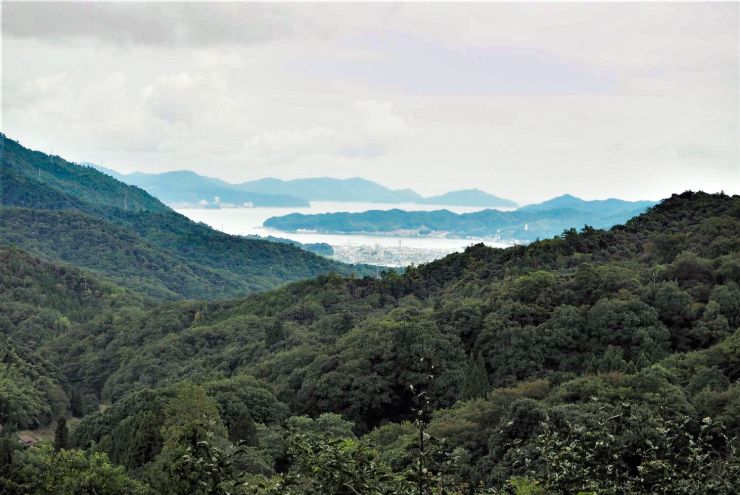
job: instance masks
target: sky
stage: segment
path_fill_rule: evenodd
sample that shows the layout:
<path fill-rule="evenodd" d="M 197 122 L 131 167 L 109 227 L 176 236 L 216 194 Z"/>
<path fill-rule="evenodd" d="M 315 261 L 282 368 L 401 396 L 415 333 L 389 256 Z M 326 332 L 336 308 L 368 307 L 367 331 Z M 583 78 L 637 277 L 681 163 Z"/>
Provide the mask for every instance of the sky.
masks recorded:
<path fill-rule="evenodd" d="M 26 146 L 75 161 L 99 163 L 123 173 L 189 170 L 235 183 L 262 178 L 363 177 L 394 189 L 411 188 L 427 197 L 453 190 L 477 188 L 527 205 L 567 193 L 587 199 L 657 200 L 688 189 L 740 194 L 740 3 L 604 3 L 504 2 L 482 3 L 394 3 L 68 2 L 40 3 L 2 1 L 2 133 Z"/>

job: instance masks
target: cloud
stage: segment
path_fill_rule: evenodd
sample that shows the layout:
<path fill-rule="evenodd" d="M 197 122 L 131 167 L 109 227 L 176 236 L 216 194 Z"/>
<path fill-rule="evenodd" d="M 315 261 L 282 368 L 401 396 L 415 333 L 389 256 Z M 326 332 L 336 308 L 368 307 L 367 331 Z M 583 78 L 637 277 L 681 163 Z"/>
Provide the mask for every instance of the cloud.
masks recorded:
<path fill-rule="evenodd" d="M 71 87 L 71 77 L 69 73 L 65 71 L 51 76 L 42 76 L 26 83 L 23 89 L 24 94 L 39 97 L 50 97 L 57 96 L 69 92 Z"/>
<path fill-rule="evenodd" d="M 410 124 L 410 119 L 403 118 L 396 113 L 392 102 L 385 102 L 372 99 L 353 102 L 352 107 L 355 113 L 355 122 L 357 126 L 357 131 L 351 135 L 356 139 L 347 139 L 339 154 L 345 156 L 353 158 L 371 158 L 383 155 L 389 152 L 392 147 L 399 145 L 419 131 Z"/>
<path fill-rule="evenodd" d="M 288 178 L 322 175 L 363 176 L 397 188 L 411 187 L 426 195 L 476 187 L 525 202 L 567 192 L 588 197 L 658 198 L 685 188 L 740 192 L 740 94 L 740 30 L 737 3 L 411 3 L 127 3 L 123 2 L 3 3 L 3 132 L 29 146 L 57 152 L 76 161 L 105 159 L 107 165 L 127 172 L 190 169 L 235 182 L 269 176 Z"/>
<path fill-rule="evenodd" d="M 259 62 L 259 59 L 243 60 L 241 54 L 237 51 L 227 51 L 216 49 L 200 49 L 193 52 L 193 59 L 190 65 L 190 69 L 195 71 L 210 70 L 231 70 L 244 69 Z"/>
<path fill-rule="evenodd" d="M 128 46 L 137 45 L 162 46 L 213 46 L 223 43 L 246 44 L 297 37 L 321 37 L 327 34 L 327 29 L 293 13 L 295 9 L 284 8 L 280 5 L 249 2 L 2 2 L 3 35 L 16 38 L 47 39 L 59 42 L 84 39 L 90 39 L 105 43 Z"/>
<path fill-rule="evenodd" d="M 280 165 L 308 156 L 339 157 L 346 156 L 363 157 L 383 155 L 415 132 L 408 121 L 397 113 L 393 103 L 373 99 L 345 102 L 343 111 L 347 116 L 341 126 L 331 117 L 311 123 L 263 122 L 257 117 L 265 105 L 255 96 L 230 88 L 221 70 L 225 67 L 246 67 L 239 53 L 222 50 L 201 51 L 192 54 L 187 69 L 181 72 L 157 75 L 142 86 L 136 86 L 122 71 L 76 86 L 75 79 L 66 71 L 33 79 L 22 86 L 26 102 L 7 107 L 7 116 L 14 126 L 33 130 L 37 136 L 64 135 L 65 147 L 91 150 L 89 160 L 122 148 L 129 152 L 146 154 L 147 160 L 153 157 L 160 163 L 203 163 L 214 161 L 247 164 L 251 167 Z"/>
<path fill-rule="evenodd" d="M 355 101 L 351 107 L 354 113 L 354 119 L 347 119 L 345 126 L 340 128 L 316 127 L 305 129 L 281 130 L 271 130 L 252 137 L 246 144 L 245 151 L 252 158 L 260 162 L 281 163 L 312 155 L 360 158 L 371 158 L 387 154 L 392 147 L 401 144 L 403 140 L 413 135 L 416 130 L 406 120 L 395 113 L 393 103 L 374 100 Z"/>
<path fill-rule="evenodd" d="M 394 113 L 394 104 L 391 102 L 382 102 L 375 100 L 366 100 L 364 101 L 357 101 L 353 104 L 353 108 L 362 115 L 364 129 L 371 135 L 381 140 L 393 140 L 411 135 L 415 131 L 405 119 Z"/>

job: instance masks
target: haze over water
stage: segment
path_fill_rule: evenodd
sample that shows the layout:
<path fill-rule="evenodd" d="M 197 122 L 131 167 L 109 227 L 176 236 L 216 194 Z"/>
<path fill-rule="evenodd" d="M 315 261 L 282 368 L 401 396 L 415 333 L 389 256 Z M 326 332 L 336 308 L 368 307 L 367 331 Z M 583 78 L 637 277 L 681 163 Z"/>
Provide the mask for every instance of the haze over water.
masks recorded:
<path fill-rule="evenodd" d="M 335 246 L 351 244 L 372 246 L 376 244 L 388 247 L 399 245 L 399 239 L 405 247 L 447 250 L 451 252 L 460 251 L 471 244 L 482 242 L 492 247 L 506 247 L 506 244 L 477 240 L 424 237 L 323 234 L 306 232 L 298 233 L 286 232 L 262 227 L 264 221 L 273 216 L 284 216 L 291 213 L 314 214 L 342 212 L 358 213 L 373 210 L 384 210 L 399 209 L 407 211 L 432 211 L 444 209 L 457 213 L 470 213 L 487 209 L 483 207 L 463 207 L 401 203 L 393 204 L 361 202 L 311 202 L 311 206 L 303 208 L 267 208 L 179 209 L 178 212 L 195 221 L 202 222 L 218 230 L 234 235 L 259 235 L 265 237 L 269 235 L 295 240 L 302 243 L 325 243 Z M 510 211 L 514 208 L 497 208 L 503 211 Z"/>

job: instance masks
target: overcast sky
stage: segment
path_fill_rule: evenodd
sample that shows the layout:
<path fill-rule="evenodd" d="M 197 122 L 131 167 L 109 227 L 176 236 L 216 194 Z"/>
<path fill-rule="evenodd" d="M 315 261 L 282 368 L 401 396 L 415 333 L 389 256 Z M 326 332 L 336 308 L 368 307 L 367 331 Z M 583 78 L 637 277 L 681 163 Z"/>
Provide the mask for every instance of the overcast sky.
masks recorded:
<path fill-rule="evenodd" d="M 737 3 L 322 3 L 18 3 L 2 1 L 2 132 L 26 146 L 77 161 L 93 161 L 122 172 L 188 170 L 234 182 L 270 177 L 363 177 L 393 188 L 412 188 L 424 196 L 473 187 L 526 204 L 569 193 L 588 199 L 659 199 L 686 189 L 740 193 L 740 12 Z"/>

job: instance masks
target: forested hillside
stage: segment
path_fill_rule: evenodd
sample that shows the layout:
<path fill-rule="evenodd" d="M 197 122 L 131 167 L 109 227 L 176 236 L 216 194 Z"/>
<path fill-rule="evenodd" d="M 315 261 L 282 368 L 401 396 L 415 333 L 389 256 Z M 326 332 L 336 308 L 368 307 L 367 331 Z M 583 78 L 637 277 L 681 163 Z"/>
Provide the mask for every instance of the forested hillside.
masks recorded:
<path fill-rule="evenodd" d="M 488 237 L 529 242 L 542 238 L 549 238 L 567 229 L 587 225 L 599 228 L 609 228 L 616 224 L 622 223 L 643 212 L 646 208 L 605 214 L 568 208 L 541 211 L 502 211 L 491 209 L 469 213 L 458 214 L 445 210 L 427 211 L 375 210 L 358 213 L 345 213 L 305 214 L 295 213 L 267 219 L 264 223 L 265 227 L 291 232 L 301 229 L 314 230 L 324 233 L 392 233 L 400 230 L 415 231 L 419 236 L 442 231 L 448 237 L 458 238 L 473 237 Z"/>
<path fill-rule="evenodd" d="M 243 296 L 252 292 L 276 287 L 284 283 L 333 271 L 345 275 L 374 273 L 369 267 L 348 265 L 333 261 L 287 244 L 265 243 L 221 233 L 178 214 L 141 189 L 127 185 L 92 168 L 80 166 L 24 148 L 16 142 L 5 138 L 0 169 L 0 242 L 10 242 L 23 249 L 51 260 L 67 262 L 93 270 L 121 285 L 158 299 L 213 299 Z"/>
<path fill-rule="evenodd" d="M 167 207 L 155 198 L 139 188 L 130 186 L 109 177 L 93 168 L 80 166 L 66 161 L 59 156 L 52 156 L 25 148 L 17 142 L 0 133 L 0 154 L 2 158 L 3 176 L 9 171 L 28 179 L 34 179 L 52 189 L 66 193 L 90 204 L 124 208 L 124 202 L 131 211 L 145 210 L 168 211 Z M 44 208 L 51 209 L 59 209 L 55 204 L 55 197 L 49 197 Z M 0 182 L 4 184 L 4 176 Z"/>
<path fill-rule="evenodd" d="M 537 204 L 531 204 L 518 208 L 519 211 L 543 211 L 568 208 L 576 210 L 597 213 L 607 215 L 623 212 L 638 211 L 643 212 L 646 208 L 654 206 L 657 202 L 649 201 L 626 201 L 613 198 L 605 200 L 594 200 L 588 201 L 566 194 Z"/>
<path fill-rule="evenodd" d="M 128 290 L 69 265 L 51 263 L 13 247 L 0 246 L 0 424 L 8 425 L 8 420 L 21 428 L 33 428 L 46 425 L 70 409 L 70 400 L 77 400 L 78 404 L 73 404 L 73 412 L 79 414 L 81 397 L 76 385 L 70 386 L 70 379 L 75 380 L 45 358 L 43 350 L 61 336 L 81 325 L 95 325 L 99 322 L 132 311 L 142 311 L 154 306 L 154 302 Z M 97 396 L 86 396 L 97 409 Z"/>
<path fill-rule="evenodd" d="M 16 250 L 1 258 L 16 282 L 3 285 L 3 301 L 52 314 L 37 333 L 49 336 L 33 346 L 21 345 L 12 324 L 4 331 L 4 376 L 45 377 L 43 382 L 9 378 L 0 388 L 0 424 L 47 425 L 60 412 L 84 417 L 58 452 L 46 446 L 8 453 L 8 443 L 0 443 L 0 482 L 8 493 L 44 493 L 45 481 L 63 475 L 70 486 L 96 486 L 96 493 L 422 494 L 736 494 L 740 483 L 740 330 L 740 197 L 687 192 L 670 198 L 612 230 L 570 229 L 553 238 L 503 250 L 478 245 L 429 264 L 407 269 L 403 275 L 385 271 L 379 279 L 324 275 L 244 298 L 212 302 L 187 301 L 156 305 L 103 281 L 108 299 L 131 301 L 104 308 L 78 291 L 68 295 L 58 265 L 47 264 Z M 33 393 L 46 405 L 43 414 L 21 416 L 25 395 Z M 78 315 L 54 331 L 47 326 L 72 310 Z M 20 288 L 28 277 L 43 279 L 28 296 Z M 90 412 L 97 400 L 110 405 L 104 412 Z M 73 287 L 79 288 L 81 272 L 75 272 Z M 13 393 L 10 383 L 21 383 L 22 391 Z"/>

